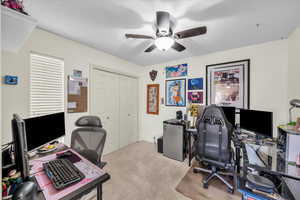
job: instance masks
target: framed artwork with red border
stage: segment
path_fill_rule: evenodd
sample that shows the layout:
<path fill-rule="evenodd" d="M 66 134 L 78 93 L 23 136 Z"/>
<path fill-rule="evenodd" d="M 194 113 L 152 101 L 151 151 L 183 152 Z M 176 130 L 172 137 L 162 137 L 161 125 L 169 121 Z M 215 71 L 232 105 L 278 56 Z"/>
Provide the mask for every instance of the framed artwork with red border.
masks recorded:
<path fill-rule="evenodd" d="M 159 84 L 148 84 L 147 87 L 147 114 L 151 114 L 158 115 L 159 113 Z"/>

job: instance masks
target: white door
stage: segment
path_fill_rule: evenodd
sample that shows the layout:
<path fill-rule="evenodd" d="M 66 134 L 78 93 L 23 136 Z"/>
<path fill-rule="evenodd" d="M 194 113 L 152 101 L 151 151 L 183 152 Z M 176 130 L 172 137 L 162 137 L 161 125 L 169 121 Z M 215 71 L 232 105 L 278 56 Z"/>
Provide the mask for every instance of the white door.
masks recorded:
<path fill-rule="evenodd" d="M 124 76 L 120 76 L 119 80 L 120 92 L 120 104 L 119 102 L 120 108 L 119 106 L 120 112 L 120 134 L 119 132 L 120 138 L 120 147 L 123 147 L 127 145 L 135 142 L 138 141 L 138 133 L 137 129 L 138 127 L 138 122 L 137 105 L 138 107 L 137 99 L 138 101 L 137 92 L 138 88 L 137 87 L 137 79 Z"/>
<path fill-rule="evenodd" d="M 99 116 L 103 124 L 103 128 L 107 131 L 107 135 L 103 154 L 106 154 L 116 150 L 119 148 L 119 78 L 117 75 L 97 70 L 96 68 L 91 71 L 91 110 L 91 114 Z"/>

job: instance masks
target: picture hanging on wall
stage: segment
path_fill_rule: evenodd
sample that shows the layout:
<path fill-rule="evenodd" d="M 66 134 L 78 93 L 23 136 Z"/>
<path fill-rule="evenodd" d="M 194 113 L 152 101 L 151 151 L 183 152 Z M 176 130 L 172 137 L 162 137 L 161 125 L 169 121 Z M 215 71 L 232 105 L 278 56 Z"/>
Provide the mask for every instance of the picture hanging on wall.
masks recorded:
<path fill-rule="evenodd" d="M 201 91 L 191 91 L 193 92 L 188 92 L 188 102 L 191 103 L 199 104 L 203 104 L 203 92 Z"/>
<path fill-rule="evenodd" d="M 166 93 L 165 104 L 166 106 L 170 106 L 185 107 L 186 105 L 186 79 L 175 79 L 173 80 L 166 80 Z"/>
<path fill-rule="evenodd" d="M 188 79 L 188 90 L 202 90 L 203 88 L 203 78 L 195 78 L 191 79 Z"/>
<path fill-rule="evenodd" d="M 243 60 L 217 64 L 209 65 L 206 66 L 206 105 L 215 104 L 223 106 L 230 106 L 240 108 L 249 109 L 250 89 L 250 76 L 249 72 L 250 68 L 250 61 L 249 59 Z"/>
<path fill-rule="evenodd" d="M 151 85 L 147 85 L 147 114 L 151 114 L 158 115 L 159 113 L 159 84 L 149 84 Z"/>
<path fill-rule="evenodd" d="M 182 64 L 171 66 L 167 66 L 166 69 L 166 78 L 173 78 L 187 76 L 187 68 L 188 64 L 184 63 L 186 64 Z"/>

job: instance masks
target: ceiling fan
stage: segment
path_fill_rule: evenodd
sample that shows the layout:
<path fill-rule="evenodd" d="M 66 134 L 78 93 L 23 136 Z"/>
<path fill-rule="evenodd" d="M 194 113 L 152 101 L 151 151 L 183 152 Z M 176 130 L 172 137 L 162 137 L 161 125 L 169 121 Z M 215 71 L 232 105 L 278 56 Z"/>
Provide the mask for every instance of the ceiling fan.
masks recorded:
<path fill-rule="evenodd" d="M 196 36 L 204 34 L 206 34 L 207 30 L 206 26 L 199 27 L 186 30 L 175 33 L 174 34 L 173 28 L 175 23 L 170 20 L 170 14 L 167 12 L 163 11 L 159 11 L 157 12 L 156 13 L 156 21 L 154 25 L 156 29 L 156 35 L 155 37 L 146 35 L 132 34 L 125 34 L 126 38 L 143 39 L 147 39 L 154 40 L 154 43 L 147 48 L 144 52 L 151 52 L 155 49 L 157 48 L 160 50 L 165 51 L 171 48 L 179 52 L 183 51 L 186 49 L 184 46 L 174 40 L 178 40 L 182 39 Z"/>

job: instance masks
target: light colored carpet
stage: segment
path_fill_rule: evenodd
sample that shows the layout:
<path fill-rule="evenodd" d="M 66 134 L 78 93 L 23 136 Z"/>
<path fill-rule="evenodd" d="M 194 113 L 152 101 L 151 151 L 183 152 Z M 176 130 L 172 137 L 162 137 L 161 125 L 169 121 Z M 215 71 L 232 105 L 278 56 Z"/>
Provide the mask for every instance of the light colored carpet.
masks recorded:
<path fill-rule="evenodd" d="M 234 195 L 231 194 L 227 192 L 227 187 L 225 184 L 215 177 L 210 183 L 208 189 L 204 189 L 202 186 L 202 180 L 207 177 L 208 173 L 201 172 L 199 173 L 194 173 L 193 170 L 193 166 L 197 167 L 200 165 L 196 162 L 193 162 L 192 166 L 188 171 L 184 177 L 180 182 L 176 188 L 177 191 L 190 198 L 194 200 L 215 200 L 219 199 L 226 200 L 241 200 L 241 196 L 236 190 Z M 228 177 L 224 177 L 228 182 L 233 183 L 233 180 L 229 179 Z"/>
<path fill-rule="evenodd" d="M 103 161 L 109 163 L 103 168 L 111 175 L 111 179 L 103 185 L 103 199 L 106 200 L 189 200 L 174 189 L 182 178 L 185 175 L 189 168 L 187 163 L 181 162 L 166 158 L 161 154 L 157 153 L 156 146 L 153 144 L 145 142 L 139 142 L 125 147 L 115 152 L 109 154 L 103 157 Z"/>
<path fill-rule="evenodd" d="M 200 177 L 195 178 L 191 178 L 188 172 L 190 168 L 186 162 L 180 162 L 165 157 L 161 154 L 157 153 L 156 147 L 154 144 L 146 142 L 139 142 L 125 147 L 117 151 L 104 156 L 102 160 L 108 163 L 103 169 L 111 175 L 111 179 L 103 185 L 103 200 L 190 200 L 189 193 L 194 193 L 199 190 L 203 194 L 195 199 L 200 200 L 236 199 L 236 197 L 225 193 L 225 195 L 220 197 L 219 192 L 211 187 L 207 190 L 201 189 L 201 175 L 195 175 Z M 184 184 L 184 190 L 185 191 L 178 190 L 181 192 L 185 194 L 185 196 L 175 190 L 176 186 L 181 184 Z M 86 199 L 95 200 L 95 191 Z M 186 187 L 185 183 L 187 180 L 191 182 L 191 186 Z"/>

